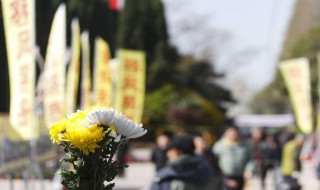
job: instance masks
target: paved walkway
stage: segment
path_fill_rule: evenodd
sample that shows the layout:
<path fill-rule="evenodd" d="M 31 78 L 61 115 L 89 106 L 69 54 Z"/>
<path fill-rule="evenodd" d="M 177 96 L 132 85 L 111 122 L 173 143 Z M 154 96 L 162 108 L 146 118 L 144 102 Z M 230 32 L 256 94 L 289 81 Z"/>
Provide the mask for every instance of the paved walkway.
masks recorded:
<path fill-rule="evenodd" d="M 320 183 L 316 177 L 315 174 L 314 169 L 315 168 L 309 164 L 311 163 L 305 162 L 307 163 L 303 163 L 302 170 L 299 177 L 299 182 L 302 186 L 302 190 L 319 190 L 320 188 Z M 275 173 L 271 171 L 271 172 L 268 173 L 266 181 L 266 189 L 264 190 L 275 190 Z M 260 182 L 258 178 L 254 178 L 250 180 L 247 185 L 246 190 L 259 190 L 261 189 L 260 184 Z"/>
<path fill-rule="evenodd" d="M 155 174 L 155 169 L 152 163 L 146 161 L 150 156 L 149 151 L 143 151 L 135 150 L 132 156 L 133 156 L 134 160 L 144 161 L 142 162 L 135 162 L 129 163 L 129 167 L 125 171 L 125 177 L 117 177 L 115 180 L 116 186 L 113 190 L 148 190 L 152 179 Z M 308 163 L 304 163 L 302 172 L 299 178 L 304 190 L 319 190 L 320 188 L 319 181 L 315 178 L 314 168 Z M 25 185 L 22 180 L 16 180 L 10 184 L 9 180 L 0 180 L 0 190 L 26 190 Z M 57 190 L 51 182 L 47 180 L 43 182 L 44 188 L 41 188 L 40 183 L 36 181 L 30 182 L 28 190 Z M 246 190 L 260 190 L 260 184 L 258 178 L 254 178 L 246 184 Z M 274 175 L 271 171 L 270 173 L 268 173 L 266 181 L 267 187 L 265 190 L 274 190 Z M 13 184 L 13 188 L 9 187 Z"/>
<path fill-rule="evenodd" d="M 115 183 L 116 181 L 116 190 L 148 190 L 155 170 L 153 164 L 149 163 L 130 163 L 128 168 L 127 168 L 125 177 L 121 178 L 116 178 Z M 319 190 L 320 186 L 318 181 L 315 176 L 313 167 L 308 163 L 303 163 L 303 169 L 299 178 L 300 183 L 304 190 Z M 253 177 L 248 183 L 247 181 L 246 190 L 260 190 L 260 183 L 257 177 Z M 266 183 L 266 190 L 275 190 L 274 181 L 274 172 L 269 172 L 267 176 Z"/>

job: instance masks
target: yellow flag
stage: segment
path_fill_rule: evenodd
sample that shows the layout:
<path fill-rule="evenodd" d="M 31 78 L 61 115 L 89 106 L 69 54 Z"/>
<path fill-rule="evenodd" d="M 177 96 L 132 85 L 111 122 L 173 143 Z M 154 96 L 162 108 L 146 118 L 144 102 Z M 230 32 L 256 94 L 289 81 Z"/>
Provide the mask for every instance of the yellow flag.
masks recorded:
<path fill-rule="evenodd" d="M 94 86 L 95 104 L 102 106 L 109 107 L 113 106 L 112 105 L 111 103 L 112 99 L 112 82 L 110 68 L 110 52 L 108 44 L 101 38 L 97 38 L 95 41 L 95 47 L 94 68 Z"/>
<path fill-rule="evenodd" d="M 318 66 L 317 64 L 318 71 L 317 69 L 318 83 L 317 89 L 318 91 L 318 97 L 320 97 L 320 53 L 318 53 L 317 56 L 317 60 Z M 317 107 L 317 131 L 320 131 L 320 99 L 317 101 L 319 101 Z"/>
<path fill-rule="evenodd" d="M 1 0 L 4 25 L 8 62 L 10 82 L 10 122 L 11 126 L 8 131 L 9 133 L 9 138 L 14 139 L 20 139 L 29 140 L 35 138 L 38 134 L 34 132 L 34 104 L 35 82 L 35 59 L 34 55 L 35 39 L 35 4 L 34 0 L 26 0 L 22 1 L 12 0 Z"/>
<path fill-rule="evenodd" d="M 81 38 L 82 46 L 81 44 L 82 50 L 82 71 L 81 94 L 81 108 L 84 109 L 90 106 L 91 104 L 91 87 L 90 60 L 90 50 L 89 37 L 89 33 L 86 31 L 81 34 Z"/>
<path fill-rule="evenodd" d="M 78 19 L 73 19 L 71 24 L 72 30 L 72 42 L 71 40 L 72 46 L 72 54 L 70 63 L 67 75 L 67 79 L 66 100 L 66 110 L 67 114 L 70 114 L 74 112 L 76 107 L 76 103 L 78 90 L 79 79 L 80 55 L 80 30 L 79 23 Z"/>
<path fill-rule="evenodd" d="M 295 115 L 297 124 L 301 131 L 307 134 L 311 133 L 313 129 L 312 111 L 311 100 L 310 74 L 309 61 L 305 58 L 297 58 L 299 59 L 294 59 L 281 62 L 279 67 L 283 77 L 289 93 L 291 102 Z"/>
<path fill-rule="evenodd" d="M 48 127 L 59 120 L 63 118 L 65 114 L 65 74 L 66 70 L 65 65 L 66 38 L 66 7 L 63 3 L 55 13 L 51 28 L 47 49 L 46 56 L 44 72 L 44 79 L 45 83 L 44 88 L 44 112 L 45 122 Z"/>
<path fill-rule="evenodd" d="M 122 49 L 119 51 L 118 80 L 116 98 L 116 106 L 115 106 L 117 110 L 122 112 L 129 118 L 136 122 L 141 122 L 142 118 L 144 105 L 145 87 L 145 63 L 146 59 L 144 51 L 126 50 Z"/>

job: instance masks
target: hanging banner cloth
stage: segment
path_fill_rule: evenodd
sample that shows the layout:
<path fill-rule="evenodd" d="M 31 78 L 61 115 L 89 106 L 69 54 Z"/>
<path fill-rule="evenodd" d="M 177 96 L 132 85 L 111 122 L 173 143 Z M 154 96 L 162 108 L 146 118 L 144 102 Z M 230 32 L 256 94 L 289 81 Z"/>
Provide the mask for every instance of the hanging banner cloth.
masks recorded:
<path fill-rule="evenodd" d="M 281 72 L 288 90 L 292 106 L 295 114 L 296 122 L 298 129 L 302 132 L 308 134 L 312 132 L 313 128 L 311 97 L 310 72 L 308 59 L 304 58 L 297 58 L 299 59 L 294 59 L 281 62 L 279 66 Z"/>
<path fill-rule="evenodd" d="M 35 40 L 35 4 L 34 0 L 26 0 L 22 1 L 14 0 L 1 0 L 5 34 L 8 62 L 10 86 L 10 123 L 8 131 L 8 138 L 15 140 L 30 140 L 36 138 L 39 133 L 35 131 L 34 124 L 35 120 L 34 115 L 35 77 L 35 58 L 34 54 Z"/>
<path fill-rule="evenodd" d="M 145 71 L 146 57 L 144 51 L 130 50 L 120 49 L 118 53 L 119 64 L 118 67 L 118 78 L 116 98 L 116 104 L 115 108 L 125 114 L 129 118 L 138 123 L 140 123 L 142 119 L 143 111 L 144 107 L 145 87 L 145 77 L 146 69 Z"/>
<path fill-rule="evenodd" d="M 45 122 L 48 127 L 54 123 L 61 119 L 65 116 L 65 78 L 66 70 L 65 63 L 66 41 L 66 6 L 63 4 L 59 6 L 59 7 L 54 16 L 53 22 L 51 28 L 47 49 L 46 56 L 44 72 L 44 79 L 45 83 L 44 88 L 44 114 Z"/>

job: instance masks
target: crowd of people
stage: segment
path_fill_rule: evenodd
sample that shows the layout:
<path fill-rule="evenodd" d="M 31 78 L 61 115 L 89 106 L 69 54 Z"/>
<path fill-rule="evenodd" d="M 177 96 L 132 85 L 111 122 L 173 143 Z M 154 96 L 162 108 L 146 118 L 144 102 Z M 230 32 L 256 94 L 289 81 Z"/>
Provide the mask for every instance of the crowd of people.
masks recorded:
<path fill-rule="evenodd" d="M 158 136 L 156 142 L 156 147 L 153 149 L 151 159 L 154 163 L 157 171 L 150 188 L 152 190 L 190 190 L 194 189 L 209 190 L 241 190 L 245 188 L 248 180 L 254 176 L 259 177 L 261 189 L 266 189 L 265 179 L 269 170 L 273 170 L 274 178 L 274 187 L 271 189 L 280 190 L 297 190 L 301 189 L 297 179 L 297 173 L 301 168 L 301 151 L 306 137 L 287 131 L 283 131 L 276 133 L 269 133 L 265 130 L 259 128 L 251 131 L 249 136 L 243 138 L 238 128 L 233 125 L 228 125 L 221 138 L 211 145 L 202 135 L 183 134 L 173 135 L 170 133 L 165 133 Z"/>

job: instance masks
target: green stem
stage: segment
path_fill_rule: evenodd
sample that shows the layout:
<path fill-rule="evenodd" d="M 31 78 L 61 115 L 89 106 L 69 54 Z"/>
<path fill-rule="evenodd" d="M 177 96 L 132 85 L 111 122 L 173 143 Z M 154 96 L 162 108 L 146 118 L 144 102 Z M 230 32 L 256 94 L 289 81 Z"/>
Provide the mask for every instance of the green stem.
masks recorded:
<path fill-rule="evenodd" d="M 93 184 L 94 182 L 93 186 L 93 190 L 97 190 L 97 173 L 95 161 L 95 157 L 93 157 L 93 163 L 94 177 Z"/>
<path fill-rule="evenodd" d="M 114 144 L 113 147 L 110 142 L 109 146 L 111 146 L 111 152 L 109 158 L 107 162 L 108 167 L 109 169 L 109 165 L 110 165 L 115 154 L 117 150 L 118 145 Z M 106 176 L 108 174 L 105 174 L 102 178 L 102 182 L 101 189 L 103 189 L 104 185 L 104 180 L 105 182 Z M 108 146 L 107 149 L 109 148 Z"/>

